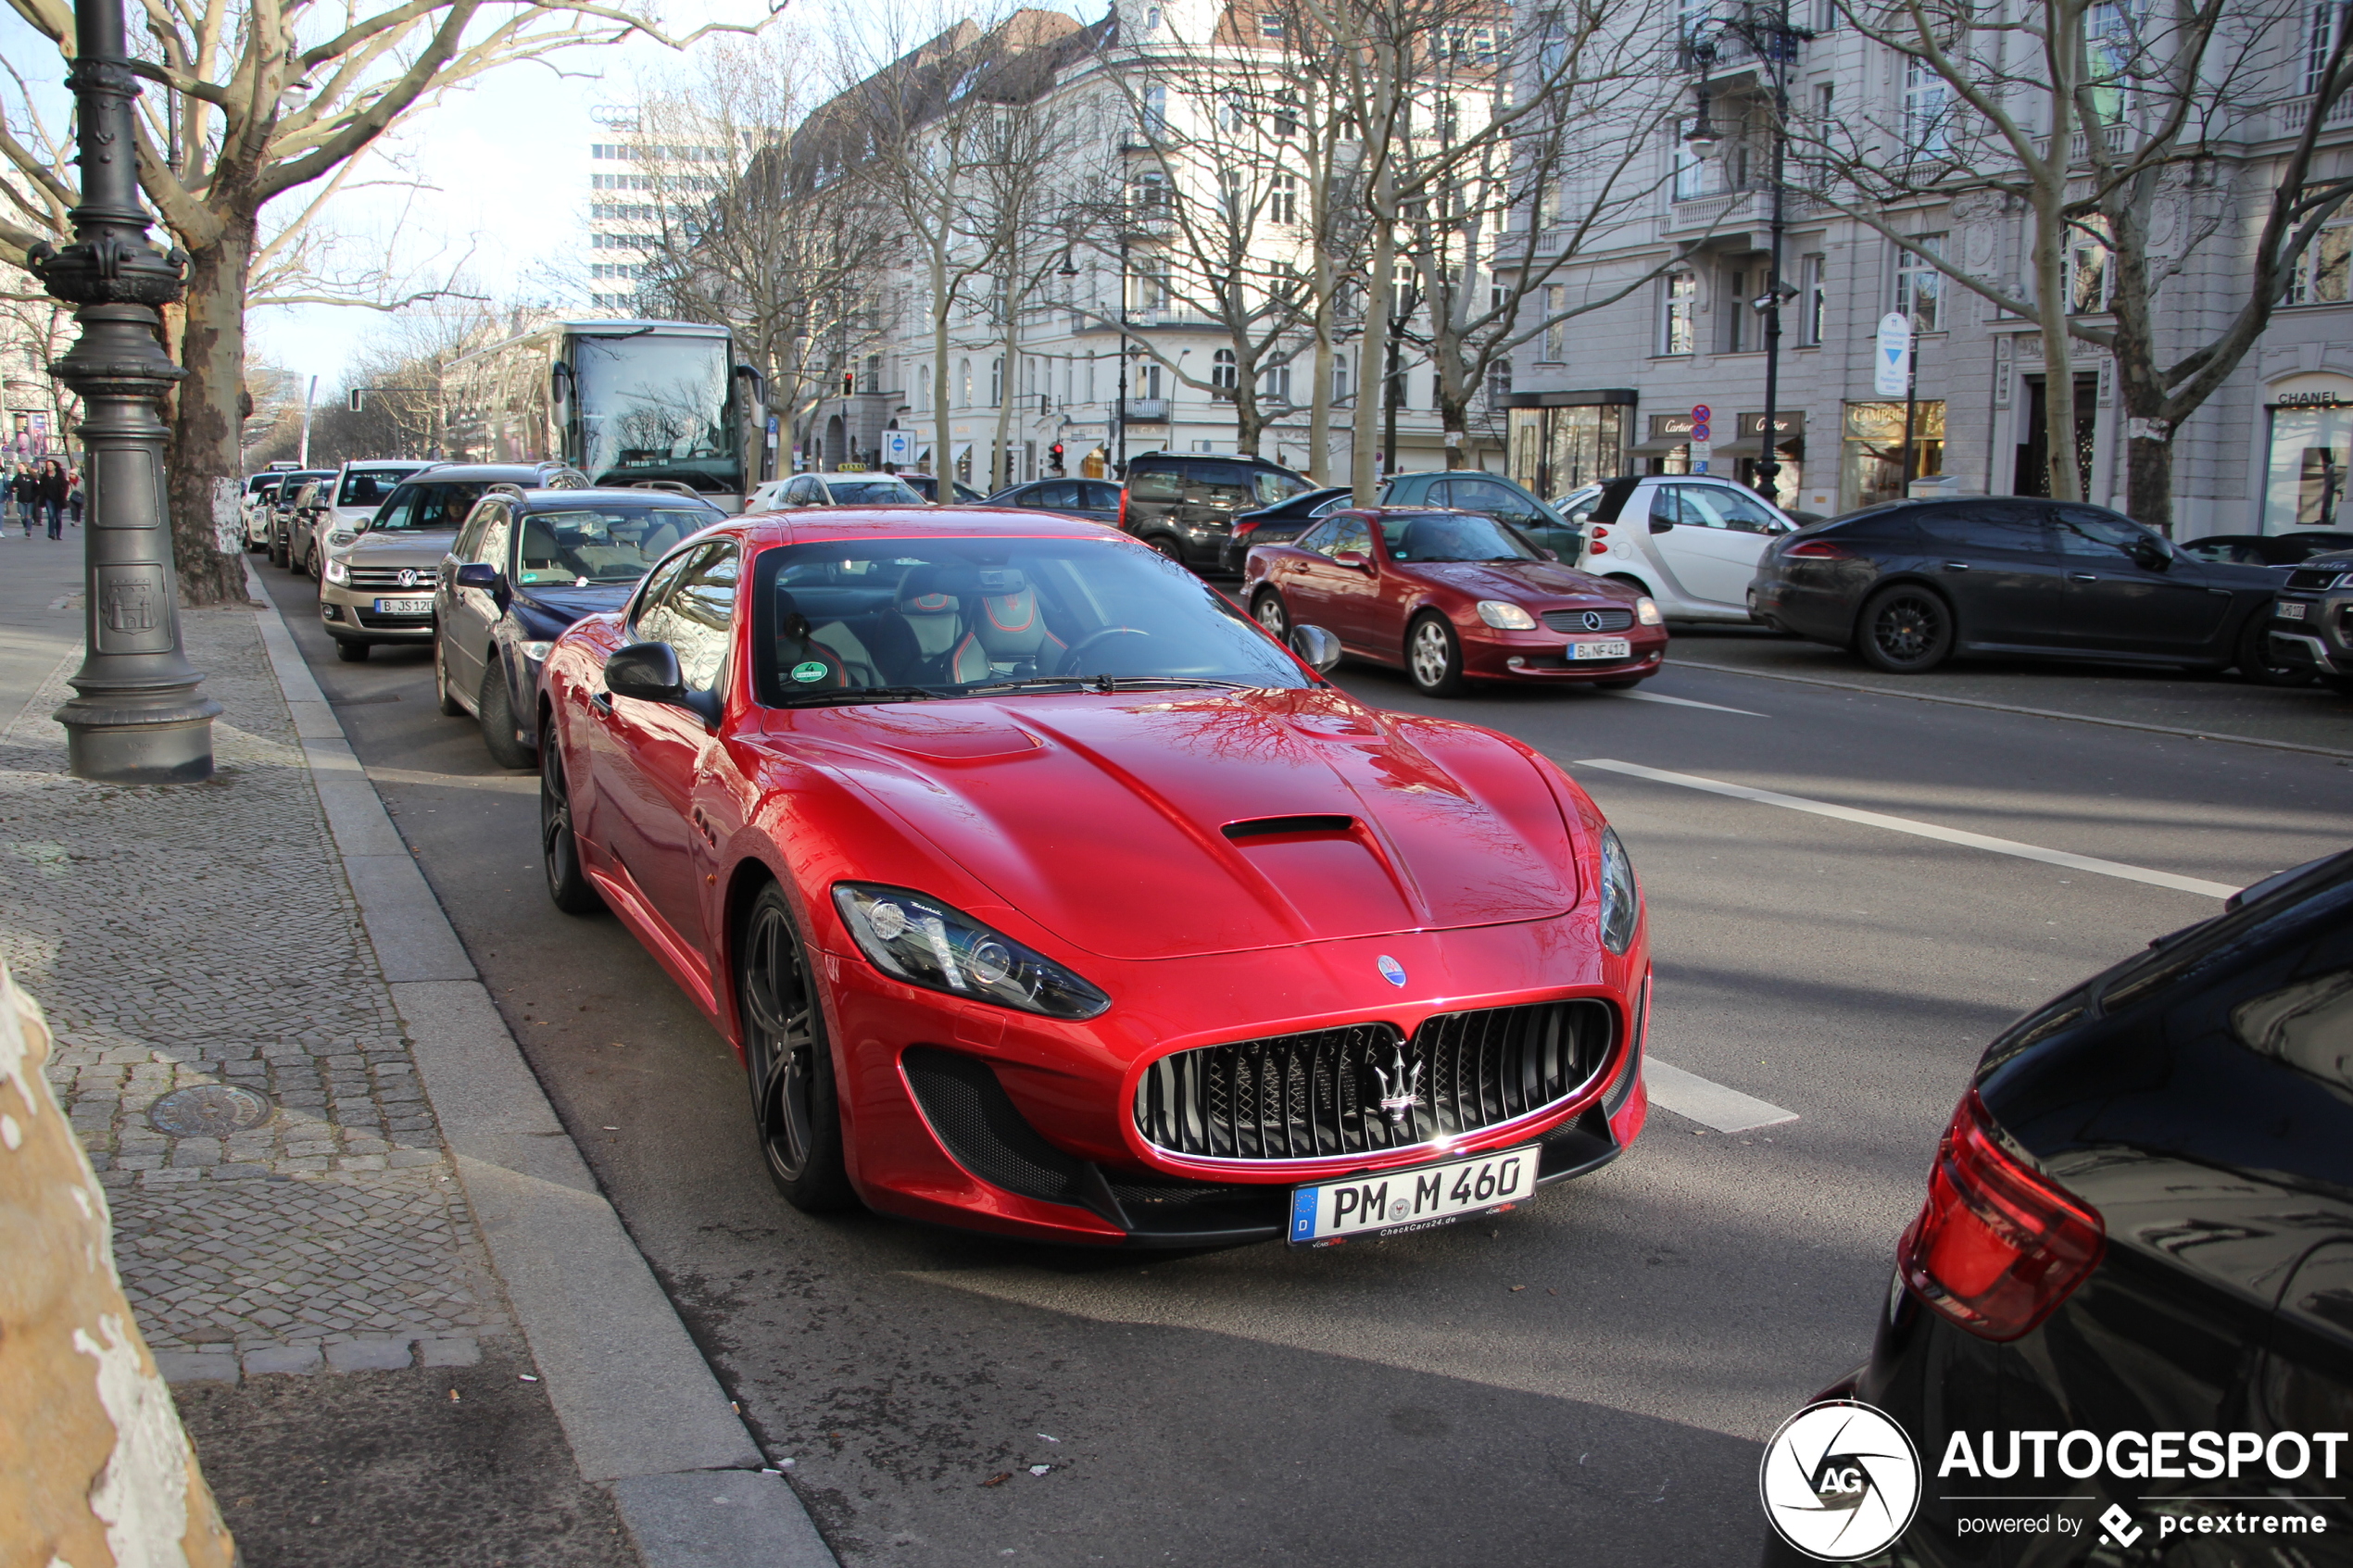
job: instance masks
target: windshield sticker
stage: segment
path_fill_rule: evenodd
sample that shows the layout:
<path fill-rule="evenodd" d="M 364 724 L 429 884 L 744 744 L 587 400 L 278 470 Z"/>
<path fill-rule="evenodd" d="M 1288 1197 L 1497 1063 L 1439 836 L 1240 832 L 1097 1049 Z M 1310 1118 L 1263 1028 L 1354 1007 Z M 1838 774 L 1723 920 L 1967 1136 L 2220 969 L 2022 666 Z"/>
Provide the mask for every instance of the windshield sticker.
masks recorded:
<path fill-rule="evenodd" d="M 794 666 L 790 671 L 791 677 L 797 683 L 809 684 L 824 679 L 827 671 L 827 666 L 822 662 L 812 660 L 799 663 Z"/>

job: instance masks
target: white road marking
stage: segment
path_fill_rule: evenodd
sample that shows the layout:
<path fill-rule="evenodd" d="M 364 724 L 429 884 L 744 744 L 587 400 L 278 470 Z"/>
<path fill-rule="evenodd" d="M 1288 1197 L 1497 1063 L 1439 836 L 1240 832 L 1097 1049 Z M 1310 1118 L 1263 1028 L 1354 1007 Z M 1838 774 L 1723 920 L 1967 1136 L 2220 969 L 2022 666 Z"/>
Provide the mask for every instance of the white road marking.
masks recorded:
<path fill-rule="evenodd" d="M 1652 1103 L 1721 1132 L 1733 1133 L 1797 1121 L 1797 1114 L 1650 1057 L 1643 1063 L 1644 1083 Z"/>
<path fill-rule="evenodd" d="M 1762 713 L 1657 693 L 1635 691 L 1612 694 L 1629 699 L 1667 704 L 1693 709 L 1755 717 L 1769 717 Z"/>
<path fill-rule="evenodd" d="M 1579 759 L 1573 766 L 1606 770 L 1643 779 L 1797 810 L 1961 846 L 2217 898 L 2226 898 L 2240 891 L 2235 886 L 2021 843 L 1881 813 L 1859 809 L 1752 787 L 1604 759 Z"/>

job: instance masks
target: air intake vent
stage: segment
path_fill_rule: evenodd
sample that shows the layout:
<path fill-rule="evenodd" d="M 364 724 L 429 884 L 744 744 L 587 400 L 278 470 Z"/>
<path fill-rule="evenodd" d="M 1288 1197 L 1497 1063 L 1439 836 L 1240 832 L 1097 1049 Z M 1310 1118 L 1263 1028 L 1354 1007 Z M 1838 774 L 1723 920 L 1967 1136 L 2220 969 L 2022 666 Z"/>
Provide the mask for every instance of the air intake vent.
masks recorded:
<path fill-rule="evenodd" d="M 1345 834 L 1353 829 L 1356 821 L 1351 816 L 1335 814 L 1278 816 L 1236 822 L 1225 825 L 1221 831 L 1229 840 L 1239 841 L 1260 837 L 1296 834 Z"/>

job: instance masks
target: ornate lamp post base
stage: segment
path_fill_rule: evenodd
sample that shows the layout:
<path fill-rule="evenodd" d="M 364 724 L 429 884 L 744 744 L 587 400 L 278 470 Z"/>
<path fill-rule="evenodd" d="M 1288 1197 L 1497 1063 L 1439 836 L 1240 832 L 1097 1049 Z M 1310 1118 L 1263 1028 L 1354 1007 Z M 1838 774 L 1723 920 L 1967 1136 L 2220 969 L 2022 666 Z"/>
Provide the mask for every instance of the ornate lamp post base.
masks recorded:
<path fill-rule="evenodd" d="M 54 715 L 67 729 L 72 774 L 90 780 L 143 784 L 202 781 L 212 773 L 211 721 L 220 705 L 197 694 L 202 677 L 182 653 L 163 458 L 166 431 L 158 402 L 185 373 L 160 348 L 157 307 L 180 297 L 183 257 L 159 256 L 147 240 L 130 151 L 135 144 L 131 106 L 138 89 L 127 65 L 122 0 L 80 0 L 76 13 L 78 55 L 69 78 L 77 100 L 82 201 L 72 213 L 76 241 L 62 251 L 37 245 L 26 259 L 54 297 L 77 305 L 81 336 L 52 371 L 82 398 L 85 470 L 85 660 L 70 682 L 78 694 Z"/>

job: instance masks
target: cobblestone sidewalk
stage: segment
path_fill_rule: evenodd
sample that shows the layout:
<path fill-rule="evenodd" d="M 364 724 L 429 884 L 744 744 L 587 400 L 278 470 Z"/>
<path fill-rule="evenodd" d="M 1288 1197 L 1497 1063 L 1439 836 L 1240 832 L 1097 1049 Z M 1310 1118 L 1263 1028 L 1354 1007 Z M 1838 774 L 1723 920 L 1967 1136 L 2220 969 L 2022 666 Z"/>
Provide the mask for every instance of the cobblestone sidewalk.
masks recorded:
<path fill-rule="evenodd" d="M 46 1010 L 58 1042 L 54 1079 L 114 1204 L 119 1265 L 142 1328 L 169 1377 L 471 1363 L 483 1336 L 512 1332 L 501 1297 L 449 1166 L 385 984 L 365 936 L 251 610 L 187 612 L 187 650 L 225 710 L 214 727 L 218 774 L 203 786 L 100 786 L 69 777 L 63 732 L 48 716 L 70 693 L 61 666 L 0 740 L 0 954 Z M 266 1096 L 273 1110 L 259 1125 L 223 1137 L 173 1136 L 149 1123 L 148 1110 L 167 1091 L 199 1085 L 242 1085 Z"/>

